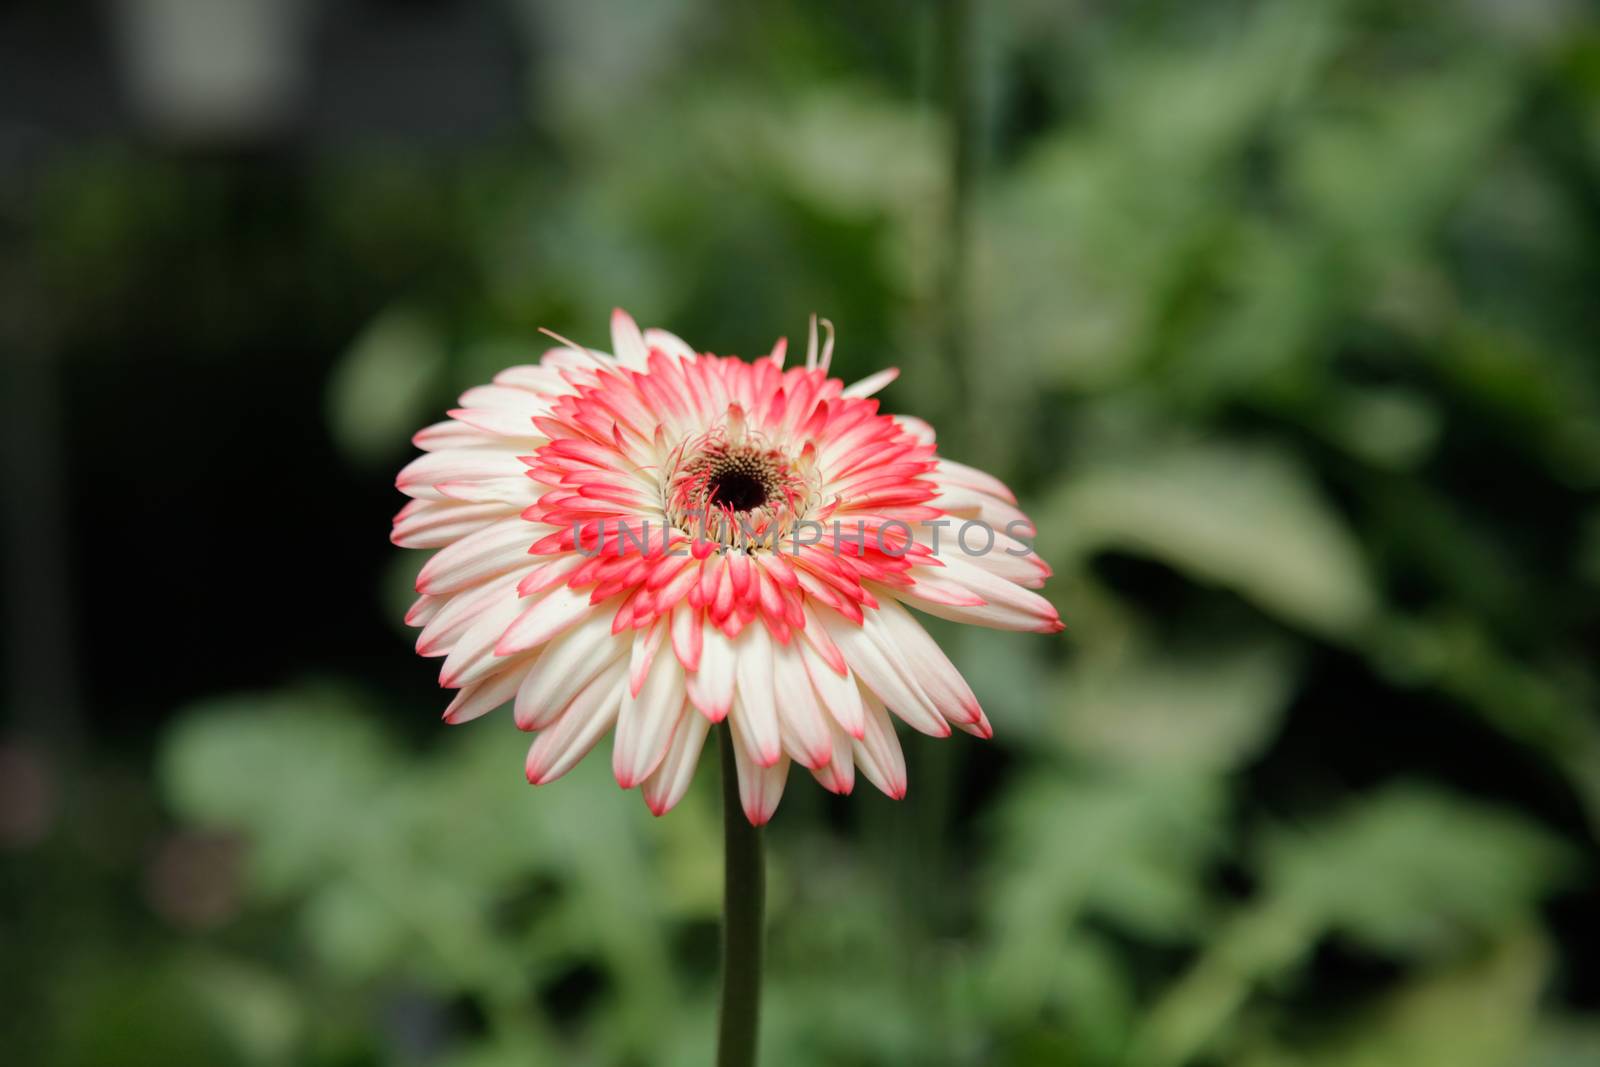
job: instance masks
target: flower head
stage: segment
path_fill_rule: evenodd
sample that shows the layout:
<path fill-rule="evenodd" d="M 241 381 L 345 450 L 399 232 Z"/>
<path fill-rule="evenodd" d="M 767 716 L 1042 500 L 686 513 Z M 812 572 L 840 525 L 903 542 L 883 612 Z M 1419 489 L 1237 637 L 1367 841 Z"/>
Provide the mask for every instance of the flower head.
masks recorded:
<path fill-rule="evenodd" d="M 801 763 L 831 792 L 850 793 L 857 768 L 879 789 L 898 799 L 906 790 L 905 766 L 890 714 L 923 733 L 946 737 L 953 726 L 986 738 L 992 729 L 970 687 L 905 606 L 945 618 L 999 628 L 1053 632 L 1062 628 L 1054 608 L 1036 593 L 1050 570 L 1023 542 L 1035 532 L 1004 485 L 987 474 L 937 456 L 931 428 L 918 420 L 881 414 L 873 394 L 896 376 L 887 370 L 848 387 L 827 375 L 833 338 L 820 347 L 813 322 L 805 365 L 784 370 L 785 343 L 755 361 L 697 353 L 672 333 L 639 328 L 620 310 L 612 319 L 614 355 L 565 344 L 464 394 L 448 419 L 415 435 L 423 454 L 401 472 L 396 485 L 412 499 L 396 516 L 391 539 L 401 546 L 439 550 L 422 568 L 408 623 L 420 627 L 419 654 L 444 657 L 440 684 L 458 692 L 444 714 L 448 722 L 464 722 L 512 701 L 517 726 L 537 733 L 526 759 L 527 778 L 538 785 L 562 776 L 611 731 L 614 775 L 660 815 L 682 799 L 711 725 L 725 723 L 735 742 L 743 809 L 754 824 L 771 818 L 793 762 Z"/>

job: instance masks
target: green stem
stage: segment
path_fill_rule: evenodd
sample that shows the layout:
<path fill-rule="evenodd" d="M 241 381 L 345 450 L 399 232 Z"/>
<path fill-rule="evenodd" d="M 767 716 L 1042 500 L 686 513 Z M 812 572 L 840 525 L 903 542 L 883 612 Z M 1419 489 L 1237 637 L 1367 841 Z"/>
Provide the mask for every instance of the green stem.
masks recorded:
<path fill-rule="evenodd" d="M 725 841 L 724 917 L 722 963 L 723 969 L 719 1024 L 717 1067 L 754 1067 L 757 1060 L 765 885 L 761 830 L 748 822 L 742 808 L 732 732 L 725 726 L 718 731 L 721 754 Z"/>

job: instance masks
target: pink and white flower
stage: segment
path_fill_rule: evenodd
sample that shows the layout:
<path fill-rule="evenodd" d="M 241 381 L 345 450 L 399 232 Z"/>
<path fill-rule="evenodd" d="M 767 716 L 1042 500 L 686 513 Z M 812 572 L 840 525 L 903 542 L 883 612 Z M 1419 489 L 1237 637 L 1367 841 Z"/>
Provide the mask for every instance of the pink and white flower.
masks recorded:
<path fill-rule="evenodd" d="M 621 787 L 639 786 L 651 811 L 662 815 L 684 796 L 711 725 L 725 723 L 735 743 L 743 807 L 752 824 L 768 821 L 779 802 L 792 761 L 834 793 L 851 792 L 857 767 L 877 788 L 897 799 L 907 790 L 905 765 L 890 713 L 921 733 L 947 737 L 953 726 L 986 739 L 992 729 L 970 687 L 907 607 L 966 623 L 1050 633 L 1062 628 L 1056 610 L 1037 593 L 1050 569 L 1020 541 L 1035 532 L 1001 481 L 936 454 L 932 429 L 917 419 L 882 414 L 873 395 L 897 375 L 886 370 L 848 387 L 828 375 L 832 338 L 819 348 L 814 322 L 805 365 L 784 370 L 785 342 L 754 362 L 696 352 L 671 332 L 639 329 L 620 309 L 612 318 L 613 355 L 568 344 L 466 392 L 448 419 L 415 435 L 423 454 L 401 471 L 396 485 L 412 499 L 395 517 L 391 539 L 399 546 L 438 550 L 421 570 L 407 623 L 420 627 L 419 654 L 444 658 L 439 681 L 457 692 L 444 719 L 464 722 L 511 702 L 518 727 L 537 733 L 525 761 L 528 779 L 538 785 L 566 774 L 606 733 L 613 733 L 612 768 Z M 984 535 L 957 542 L 957 529 L 979 523 Z"/>

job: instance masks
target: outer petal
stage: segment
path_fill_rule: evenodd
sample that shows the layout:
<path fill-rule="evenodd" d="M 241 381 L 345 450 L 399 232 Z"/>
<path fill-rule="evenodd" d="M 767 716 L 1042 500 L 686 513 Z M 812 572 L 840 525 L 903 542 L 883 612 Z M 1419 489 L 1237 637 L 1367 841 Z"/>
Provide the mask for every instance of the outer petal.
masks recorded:
<path fill-rule="evenodd" d="M 635 632 L 630 655 L 629 682 L 631 694 L 636 696 L 642 688 L 663 641 L 666 631 L 667 623 L 660 619 L 648 629 Z"/>
<path fill-rule="evenodd" d="M 618 662 L 586 686 L 548 729 L 540 733 L 530 747 L 526 763 L 527 778 L 533 785 L 545 784 L 565 774 L 587 754 L 615 722 L 626 686 L 625 666 Z"/>
<path fill-rule="evenodd" d="M 659 328 L 650 328 L 643 331 L 643 338 L 648 348 L 661 350 L 672 356 L 691 359 L 696 358 L 696 354 L 690 345 L 675 334 Z"/>
<path fill-rule="evenodd" d="M 877 372 L 850 385 L 841 392 L 844 397 L 869 397 L 875 394 L 899 377 L 900 371 L 896 368 L 891 367 Z"/>
<path fill-rule="evenodd" d="M 704 638 L 704 628 L 699 611 L 684 604 L 678 604 L 673 608 L 671 618 L 671 633 L 674 652 L 686 671 L 697 671 L 701 661 Z"/>
<path fill-rule="evenodd" d="M 869 692 L 864 692 L 864 702 L 866 710 L 864 737 L 852 742 L 852 753 L 857 766 L 879 790 L 894 799 L 903 799 L 907 789 L 906 767 L 902 750 L 897 739 L 892 721 L 881 700 Z"/>
<path fill-rule="evenodd" d="M 456 642 L 441 666 L 439 684 L 451 688 L 458 688 L 505 669 L 507 662 L 495 654 L 495 647 L 500 635 L 521 606 L 514 598 L 508 597 L 484 607 Z"/>
<path fill-rule="evenodd" d="M 645 801 L 653 814 L 660 816 L 677 805 L 689 788 L 710 724 L 706 718 L 686 702 L 680 711 L 670 746 L 658 767 L 643 784 L 642 791 Z"/>
<path fill-rule="evenodd" d="M 443 548 L 423 566 L 416 583 L 417 592 L 431 595 L 441 595 L 456 592 L 491 577 L 530 563 L 527 551 L 536 538 L 529 523 L 515 516 L 488 526 Z"/>
<path fill-rule="evenodd" d="M 897 602 L 884 596 L 875 615 L 879 625 L 867 631 L 887 657 L 903 666 L 902 675 L 914 680 L 919 690 L 930 698 L 939 712 L 952 723 L 976 723 L 982 716 L 981 707 L 967 682 L 926 630 Z"/>
<path fill-rule="evenodd" d="M 829 724 L 833 745 L 833 752 L 829 763 L 812 770 L 813 775 L 824 788 L 838 795 L 848 795 L 853 791 L 855 780 L 855 769 L 852 751 L 852 739 L 835 724 Z"/>
<path fill-rule="evenodd" d="M 423 627 L 417 638 L 416 647 L 418 654 L 428 657 L 446 655 L 451 652 L 470 628 L 493 606 L 509 611 L 518 605 L 517 588 L 522 572 L 514 570 L 508 574 L 486 581 L 480 586 L 436 599 L 441 605 Z"/>
<path fill-rule="evenodd" d="M 425 627 L 439 612 L 448 602 L 450 598 L 420 595 L 407 612 L 404 618 L 405 623 L 409 626 L 418 627 Z"/>
<path fill-rule="evenodd" d="M 612 312 L 611 329 L 614 354 L 622 366 L 635 371 L 645 370 L 648 353 L 641 332 L 634 319 L 619 307 Z"/>
<path fill-rule="evenodd" d="M 734 714 L 740 721 L 739 734 L 750 744 L 749 755 L 762 766 L 772 766 L 783 756 L 774 679 L 771 640 L 762 626 L 747 626 L 734 645 L 738 696 Z"/>
<path fill-rule="evenodd" d="M 444 713 L 443 718 L 446 723 L 457 724 L 477 718 L 512 700 L 522 680 L 523 670 L 509 669 L 461 689 Z"/>
<path fill-rule="evenodd" d="M 780 730 L 785 747 L 793 759 L 812 769 L 826 765 L 833 758 L 833 744 L 828 717 L 820 704 L 805 667 L 798 641 L 773 645 L 774 678 L 779 708 Z"/>
<path fill-rule="evenodd" d="M 835 722 L 851 737 L 859 739 L 864 733 L 865 714 L 858 685 L 854 675 L 846 665 L 844 676 L 834 672 L 810 644 L 801 642 L 804 668 L 823 706 Z"/>
<path fill-rule="evenodd" d="M 506 629 L 496 649 L 497 654 L 503 655 L 535 648 L 558 636 L 597 612 L 586 591 L 576 591 L 564 585 L 550 591 L 520 614 Z"/>
<path fill-rule="evenodd" d="M 819 612 L 818 616 L 860 680 L 912 727 L 931 736 L 944 737 L 951 733 L 950 726 L 910 679 L 903 676 L 899 667 L 885 656 L 871 636 L 865 632 L 865 626 L 876 624 L 873 613 L 869 613 L 865 624 L 858 626 L 831 612 Z"/>
<path fill-rule="evenodd" d="M 518 727 L 524 730 L 539 730 L 549 725 L 583 688 L 607 667 L 619 660 L 628 649 L 628 640 L 611 635 L 609 619 L 597 612 L 547 645 L 526 677 L 516 696 L 515 717 Z"/>
<path fill-rule="evenodd" d="M 735 695 L 737 664 L 731 642 L 720 630 L 708 623 L 703 623 L 701 660 L 699 670 L 688 679 L 688 693 L 695 706 L 712 722 L 719 722 L 726 718 L 731 709 Z"/>
<path fill-rule="evenodd" d="M 451 544 L 479 531 L 495 521 L 518 517 L 508 505 L 496 502 L 465 504 L 452 501 L 416 501 L 412 502 L 396 516 L 391 533 L 391 542 L 402 547 L 420 549 L 436 548 Z"/>
<path fill-rule="evenodd" d="M 935 481 L 955 486 L 960 486 L 993 496 L 1013 505 L 1017 503 L 1015 495 L 1003 482 L 986 472 L 946 458 L 940 458 L 934 476 Z"/>
<path fill-rule="evenodd" d="M 685 699 L 681 667 L 672 655 L 656 655 L 637 695 L 626 693 L 622 702 L 613 744 L 613 771 L 619 785 L 626 789 L 639 784 L 654 771 L 665 755 Z"/>
<path fill-rule="evenodd" d="M 929 601 L 918 597 L 915 586 L 905 589 L 897 589 L 895 595 L 929 614 L 955 621 L 1002 629 L 1055 633 L 1063 628 L 1054 606 L 1037 594 L 957 556 L 942 556 L 948 580 L 954 582 L 976 594 L 985 601 L 981 606 L 963 607 Z"/>
<path fill-rule="evenodd" d="M 401 471 L 395 483 L 398 489 L 418 499 L 447 499 L 437 490 L 440 485 L 462 482 L 469 483 L 522 476 L 524 468 L 512 450 L 501 451 L 483 448 L 459 448 L 428 452 L 416 458 Z"/>
<path fill-rule="evenodd" d="M 750 743 L 740 736 L 741 730 L 736 719 L 730 718 L 727 725 L 734 733 L 734 746 L 742 807 L 752 825 L 761 826 L 770 820 L 781 799 L 791 762 L 785 755 L 769 766 L 763 766 L 749 755 Z"/>

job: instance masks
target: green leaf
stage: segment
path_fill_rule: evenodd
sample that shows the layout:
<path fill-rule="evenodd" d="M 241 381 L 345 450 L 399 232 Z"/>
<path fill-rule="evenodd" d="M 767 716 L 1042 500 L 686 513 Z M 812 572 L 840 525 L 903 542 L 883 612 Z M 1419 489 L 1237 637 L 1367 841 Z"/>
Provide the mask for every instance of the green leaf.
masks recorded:
<path fill-rule="evenodd" d="M 1222 785 L 1213 779 L 1164 773 L 1061 775 L 1040 771 L 1015 781 L 1000 813 L 996 853 L 984 894 L 986 922 L 991 927 L 988 972 L 994 976 L 986 991 L 994 1009 L 1009 1017 L 1037 1011 L 1063 987 L 1062 952 L 1079 937 L 1078 926 L 1090 916 L 1101 916 L 1142 937 L 1175 940 L 1203 928 L 1209 909 L 1200 885 L 1200 873 L 1223 843 L 1218 831 L 1224 804 Z"/>
<path fill-rule="evenodd" d="M 1295 911 L 1319 917 L 1318 922 L 1374 949 L 1398 955 L 1435 955 L 1475 938 L 1488 938 L 1527 919 L 1536 903 L 1569 876 L 1571 857 L 1566 847 L 1546 831 L 1518 816 L 1417 786 L 1396 786 L 1354 802 L 1337 816 L 1299 831 L 1283 830 L 1269 838 L 1262 858 L 1269 891 Z"/>
<path fill-rule="evenodd" d="M 350 691 L 327 685 L 311 685 L 278 693 L 222 698 L 189 710 L 169 733 L 160 754 L 160 778 L 169 802 L 179 814 L 197 823 L 245 831 L 252 843 L 251 863 L 262 888 L 276 894 L 312 883 L 343 858 L 371 823 L 377 797 L 399 766 L 387 736 L 354 710 L 363 702 Z"/>
<path fill-rule="evenodd" d="M 1240 1056 L 1242 1067 L 1501 1067 L 1508 1064 L 1525 1064 L 1541 992 L 1550 968 L 1549 946 L 1531 929 L 1510 931 L 1486 956 L 1412 980 L 1331 1034 L 1293 1034 L 1276 1050 Z"/>
<path fill-rule="evenodd" d="M 1058 730 L 1075 753 L 1102 761 L 1135 767 L 1176 771 L 1225 771 L 1250 758 L 1270 739 L 1290 694 L 1294 676 L 1293 659 L 1281 644 L 1263 642 L 1205 652 L 1163 653 L 1141 648 L 1121 649 L 1110 655 L 1086 655 L 1067 673 L 1061 697 Z"/>
<path fill-rule="evenodd" d="M 1309 471 L 1287 452 L 1270 446 L 1195 442 L 1087 462 L 1075 473 L 1040 525 L 1044 539 L 1070 555 L 1110 549 L 1152 556 L 1200 581 L 1227 587 L 1288 622 L 1328 636 L 1347 636 L 1367 622 L 1377 602 L 1361 551 L 1341 518 L 1320 494 Z"/>
<path fill-rule="evenodd" d="M 336 442 L 352 461 L 372 466 L 405 453 L 411 434 L 422 424 L 445 361 L 444 342 L 430 321 L 417 312 L 398 307 L 376 318 L 341 357 L 329 380 L 327 396 L 328 420 Z"/>

